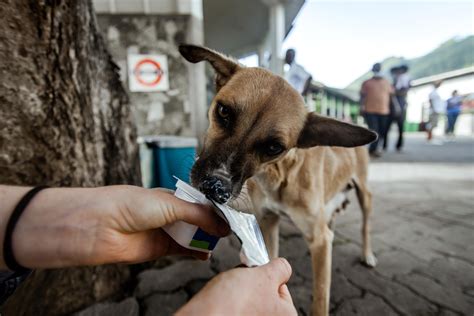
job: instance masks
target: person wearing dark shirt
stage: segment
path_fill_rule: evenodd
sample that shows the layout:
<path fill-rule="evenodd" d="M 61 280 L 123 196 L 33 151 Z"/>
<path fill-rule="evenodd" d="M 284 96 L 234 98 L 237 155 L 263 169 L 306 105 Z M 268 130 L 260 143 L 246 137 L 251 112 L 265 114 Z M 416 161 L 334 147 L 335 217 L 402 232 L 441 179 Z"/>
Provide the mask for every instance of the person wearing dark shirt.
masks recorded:
<path fill-rule="evenodd" d="M 463 97 L 459 96 L 457 89 L 452 92 L 452 97 L 447 100 L 447 107 L 446 111 L 447 117 L 448 122 L 446 130 L 446 135 L 454 136 L 455 125 L 458 117 L 461 111 L 462 102 L 462 98 Z"/>

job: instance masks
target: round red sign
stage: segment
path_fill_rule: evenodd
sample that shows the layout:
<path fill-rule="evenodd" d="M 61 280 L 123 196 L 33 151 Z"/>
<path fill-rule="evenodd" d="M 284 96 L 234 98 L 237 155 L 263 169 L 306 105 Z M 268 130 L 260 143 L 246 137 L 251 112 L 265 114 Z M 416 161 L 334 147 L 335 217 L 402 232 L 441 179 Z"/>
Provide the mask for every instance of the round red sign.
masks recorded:
<path fill-rule="evenodd" d="M 153 86 L 159 83 L 163 75 L 163 71 L 159 63 L 152 59 L 146 58 L 139 61 L 134 68 L 133 74 L 135 75 L 137 81 L 141 84 L 147 86 Z"/>

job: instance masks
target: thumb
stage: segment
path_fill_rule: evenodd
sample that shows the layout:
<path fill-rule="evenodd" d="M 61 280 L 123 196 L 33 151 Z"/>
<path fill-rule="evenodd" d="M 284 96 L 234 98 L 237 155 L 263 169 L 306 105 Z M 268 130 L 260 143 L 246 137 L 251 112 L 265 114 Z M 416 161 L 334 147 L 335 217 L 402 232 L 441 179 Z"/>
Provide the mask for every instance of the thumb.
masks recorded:
<path fill-rule="evenodd" d="M 263 270 L 263 272 L 267 274 L 272 281 L 279 286 L 287 283 L 290 278 L 292 273 L 292 269 L 290 265 L 286 259 L 282 258 L 277 258 L 270 261 L 270 262 L 262 266 L 255 268 L 258 269 Z"/>
<path fill-rule="evenodd" d="M 172 223 L 179 220 L 198 226 L 208 233 L 219 236 L 225 236 L 229 234 L 230 229 L 227 223 L 215 212 L 211 206 L 193 203 L 188 202 L 177 198 L 170 194 L 162 193 L 160 201 L 161 203 L 161 209 L 166 220 L 166 224 Z"/>

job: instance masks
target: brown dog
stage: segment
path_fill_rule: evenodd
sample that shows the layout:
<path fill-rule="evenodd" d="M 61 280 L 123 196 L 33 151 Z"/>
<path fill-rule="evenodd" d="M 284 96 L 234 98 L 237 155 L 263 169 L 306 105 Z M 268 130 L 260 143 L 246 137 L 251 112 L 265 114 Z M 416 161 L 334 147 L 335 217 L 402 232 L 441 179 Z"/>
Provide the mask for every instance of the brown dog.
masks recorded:
<path fill-rule="evenodd" d="M 208 61 L 216 71 L 216 95 L 209 110 L 209 126 L 202 151 L 191 172 L 191 182 L 210 198 L 222 203 L 239 195 L 245 182 L 254 207 L 254 212 L 259 220 L 270 256 L 275 258 L 278 254 L 278 225 L 280 212 L 286 213 L 302 232 L 309 246 L 312 258 L 314 286 L 313 314 L 328 315 L 331 272 L 331 258 L 333 234 L 327 224 L 332 217 L 333 211 L 345 203 L 345 194 L 349 187 L 355 187 L 363 213 L 363 259 L 369 266 L 375 266 L 376 260 L 371 250 L 368 219 L 371 212 L 371 195 L 367 188 L 368 153 L 366 148 L 358 147 L 374 141 L 377 135 L 367 129 L 307 112 L 302 97 L 282 78 L 262 68 L 247 68 L 213 50 L 193 45 L 181 45 L 180 52 L 190 62 Z"/>

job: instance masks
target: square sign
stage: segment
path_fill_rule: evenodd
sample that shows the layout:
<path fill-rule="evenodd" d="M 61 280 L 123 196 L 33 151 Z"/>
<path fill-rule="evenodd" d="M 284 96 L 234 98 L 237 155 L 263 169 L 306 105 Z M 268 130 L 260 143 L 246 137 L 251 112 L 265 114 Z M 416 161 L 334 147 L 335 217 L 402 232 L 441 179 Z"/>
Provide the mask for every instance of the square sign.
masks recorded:
<path fill-rule="evenodd" d="M 128 57 L 128 78 L 130 91 L 135 92 L 165 91 L 169 89 L 168 70 L 167 56 L 163 55 L 130 54 Z"/>

